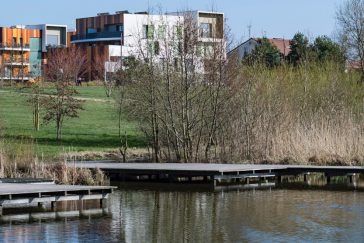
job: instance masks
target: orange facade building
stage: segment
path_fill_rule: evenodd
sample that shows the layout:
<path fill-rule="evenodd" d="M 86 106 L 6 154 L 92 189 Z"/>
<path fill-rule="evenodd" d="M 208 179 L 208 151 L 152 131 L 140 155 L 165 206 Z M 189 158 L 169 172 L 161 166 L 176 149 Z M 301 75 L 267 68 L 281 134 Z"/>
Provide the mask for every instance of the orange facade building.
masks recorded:
<path fill-rule="evenodd" d="M 0 28 L 0 61 L 1 73 L 0 77 L 4 80 L 17 80 L 26 81 L 30 79 L 31 75 L 31 71 L 41 68 L 36 66 L 40 62 L 41 56 L 41 49 L 36 47 L 41 43 L 41 31 L 33 29 L 25 29 L 24 27 L 18 26 L 19 27 L 5 28 Z"/>
<path fill-rule="evenodd" d="M 41 77 L 44 66 L 46 64 L 47 52 L 49 48 L 60 48 L 67 47 L 68 38 L 67 33 L 67 26 L 61 25 L 54 25 L 42 24 L 40 25 L 14 26 L 12 27 L 0 27 L 0 80 L 21 81 L 27 81 Z"/>

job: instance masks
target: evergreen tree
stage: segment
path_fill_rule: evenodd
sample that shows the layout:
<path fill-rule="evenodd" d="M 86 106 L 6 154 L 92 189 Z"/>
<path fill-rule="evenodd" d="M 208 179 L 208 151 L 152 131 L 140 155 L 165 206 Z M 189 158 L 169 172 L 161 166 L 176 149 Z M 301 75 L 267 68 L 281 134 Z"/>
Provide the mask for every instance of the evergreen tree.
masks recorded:
<path fill-rule="evenodd" d="M 311 53 L 311 52 L 308 39 L 305 35 L 299 32 L 300 33 L 295 34 L 293 38 L 290 42 L 291 48 L 291 50 L 288 56 L 289 62 L 295 65 L 297 65 L 308 59 Z"/>
<path fill-rule="evenodd" d="M 266 66 L 272 67 L 280 64 L 281 62 L 281 57 L 280 52 L 277 47 L 272 44 L 268 39 L 264 37 L 265 38 L 259 39 L 258 40 L 258 44 L 250 54 L 245 58 L 245 62 L 249 64 L 254 64 L 258 63 L 268 65 Z"/>
<path fill-rule="evenodd" d="M 332 61 L 340 63 L 344 63 L 345 59 L 344 53 L 342 51 L 339 45 L 331 40 L 329 37 L 325 36 L 321 36 L 316 38 L 313 45 L 313 49 L 316 55 L 317 61 L 320 62 Z"/>

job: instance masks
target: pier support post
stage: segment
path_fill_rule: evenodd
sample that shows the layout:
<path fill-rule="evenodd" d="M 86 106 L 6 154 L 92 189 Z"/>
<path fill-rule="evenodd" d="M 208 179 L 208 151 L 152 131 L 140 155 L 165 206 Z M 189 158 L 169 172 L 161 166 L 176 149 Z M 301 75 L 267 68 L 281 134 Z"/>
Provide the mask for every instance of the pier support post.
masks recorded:
<path fill-rule="evenodd" d="M 103 203 L 104 199 L 100 199 L 99 203 L 100 201 L 100 208 L 103 208 L 104 206 L 104 201 Z"/>
<path fill-rule="evenodd" d="M 3 205 L 0 205 L 0 216 L 4 215 L 3 214 Z"/>
<path fill-rule="evenodd" d="M 245 181 L 248 186 L 250 183 L 250 178 L 246 178 L 246 179 Z"/>
<path fill-rule="evenodd" d="M 51 210 L 53 210 L 53 212 L 56 208 L 56 201 L 52 201 L 51 204 Z"/>
<path fill-rule="evenodd" d="M 281 184 L 282 182 L 282 176 L 280 175 L 276 177 L 276 180 L 278 184 Z"/>
<path fill-rule="evenodd" d="M 304 176 L 304 181 L 307 185 L 311 185 L 311 181 L 310 176 L 311 173 L 307 172 L 309 173 L 305 173 Z"/>
<path fill-rule="evenodd" d="M 348 179 L 348 185 L 354 187 L 356 187 L 357 186 L 356 175 L 354 172 L 353 174 L 349 174 L 347 175 Z"/>
<path fill-rule="evenodd" d="M 331 176 L 327 174 L 325 175 L 326 177 L 326 183 L 329 184 L 331 183 Z"/>

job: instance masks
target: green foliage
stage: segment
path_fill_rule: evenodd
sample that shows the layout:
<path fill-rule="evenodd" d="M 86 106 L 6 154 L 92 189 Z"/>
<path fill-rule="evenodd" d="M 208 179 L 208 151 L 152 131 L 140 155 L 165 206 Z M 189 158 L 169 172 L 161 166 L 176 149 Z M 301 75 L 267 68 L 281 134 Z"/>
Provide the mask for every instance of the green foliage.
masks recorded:
<path fill-rule="evenodd" d="M 321 36 L 316 38 L 313 45 L 313 49 L 316 55 L 317 59 L 317 61 L 322 62 L 333 61 L 339 63 L 344 63 L 345 59 L 344 53 L 342 51 L 339 45 L 326 36 Z"/>
<path fill-rule="evenodd" d="M 299 64 L 308 59 L 310 52 L 311 52 L 308 38 L 303 34 L 299 32 L 300 33 L 295 34 L 293 38 L 290 42 L 291 48 L 291 50 L 288 56 L 289 62 L 295 66 Z"/>
<path fill-rule="evenodd" d="M 247 56 L 245 60 L 248 64 L 264 64 L 267 66 L 271 67 L 279 65 L 281 62 L 281 56 L 279 51 L 277 47 L 272 44 L 268 39 L 264 37 L 264 38 L 258 40 L 258 44 L 252 52 L 252 53 Z"/>

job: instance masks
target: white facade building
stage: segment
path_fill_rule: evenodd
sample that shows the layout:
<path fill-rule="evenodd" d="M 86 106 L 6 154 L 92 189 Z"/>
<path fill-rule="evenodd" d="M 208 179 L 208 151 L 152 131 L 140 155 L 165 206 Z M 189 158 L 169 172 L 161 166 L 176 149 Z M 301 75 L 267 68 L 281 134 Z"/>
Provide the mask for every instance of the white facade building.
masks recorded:
<path fill-rule="evenodd" d="M 77 30 L 76 35 L 71 37 L 71 43 L 77 46 L 86 47 L 93 50 L 88 52 L 104 53 L 108 62 L 116 62 L 122 58 L 124 60 L 130 57 L 134 57 L 143 60 L 149 60 L 153 57 L 153 61 L 163 61 L 177 58 L 178 53 L 167 53 L 165 47 L 169 49 L 173 49 L 183 48 L 183 36 L 186 31 L 182 28 L 186 25 L 186 21 L 190 21 L 194 27 L 198 36 L 197 47 L 206 53 L 210 51 L 214 43 L 224 42 L 224 14 L 213 12 L 195 11 L 175 13 L 159 14 L 149 14 L 144 12 L 138 13 L 130 13 L 127 11 L 120 11 L 115 14 L 103 13 L 97 16 L 88 18 L 77 19 Z M 224 43 L 224 56 L 226 51 Z M 203 67 L 198 68 L 203 72 Z"/>

